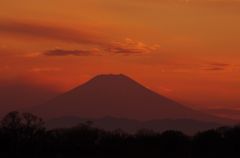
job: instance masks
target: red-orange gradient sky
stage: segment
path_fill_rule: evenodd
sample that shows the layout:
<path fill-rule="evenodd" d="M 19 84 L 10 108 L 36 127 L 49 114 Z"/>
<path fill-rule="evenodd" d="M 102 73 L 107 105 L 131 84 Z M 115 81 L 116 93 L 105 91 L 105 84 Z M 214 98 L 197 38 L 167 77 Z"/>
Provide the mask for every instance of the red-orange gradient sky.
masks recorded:
<path fill-rule="evenodd" d="M 73 87 L 85 81 L 98 74 L 107 73 L 120 73 L 128 75 L 148 87 L 162 94 L 192 106 L 200 108 L 225 107 L 240 108 L 240 0 L 234 0 L 43 0 L 39 1 L 33 0 L 6 0 L 0 2 L 0 85 L 4 85 L 9 82 L 14 82 L 40 86 L 50 89 L 55 89 L 63 91 Z"/>

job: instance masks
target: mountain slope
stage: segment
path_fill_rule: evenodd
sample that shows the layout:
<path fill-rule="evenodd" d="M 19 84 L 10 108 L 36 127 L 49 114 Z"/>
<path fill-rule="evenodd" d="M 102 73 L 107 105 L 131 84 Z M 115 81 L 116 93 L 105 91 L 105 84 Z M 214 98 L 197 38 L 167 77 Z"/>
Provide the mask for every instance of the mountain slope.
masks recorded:
<path fill-rule="evenodd" d="M 122 75 L 99 75 L 84 84 L 69 91 L 55 98 L 44 104 L 34 108 L 30 111 L 41 116 L 45 118 L 53 117 L 72 116 L 77 116 L 85 118 L 99 118 L 107 116 L 112 116 L 116 117 L 140 120 L 165 119 L 168 118 L 175 119 L 182 118 L 212 121 L 220 121 L 221 119 L 193 110 L 182 105 L 172 100 L 158 94 L 144 87 L 140 84 L 126 76 Z"/>

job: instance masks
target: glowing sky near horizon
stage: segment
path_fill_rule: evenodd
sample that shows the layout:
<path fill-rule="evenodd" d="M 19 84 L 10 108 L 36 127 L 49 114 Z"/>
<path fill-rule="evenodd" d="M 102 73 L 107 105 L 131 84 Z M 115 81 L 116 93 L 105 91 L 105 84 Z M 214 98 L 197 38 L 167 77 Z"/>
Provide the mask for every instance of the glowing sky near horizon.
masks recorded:
<path fill-rule="evenodd" d="M 126 74 L 154 90 L 188 105 L 200 108 L 219 107 L 229 107 L 240 108 L 240 19 L 240 0 L 86 0 L 43 0 L 39 1 L 31 0 L 2 0 L 0 6 L 0 84 L 4 84 L 8 81 L 13 81 L 41 85 L 47 88 L 56 88 L 63 91 L 82 83 L 98 74 L 107 73 Z"/>

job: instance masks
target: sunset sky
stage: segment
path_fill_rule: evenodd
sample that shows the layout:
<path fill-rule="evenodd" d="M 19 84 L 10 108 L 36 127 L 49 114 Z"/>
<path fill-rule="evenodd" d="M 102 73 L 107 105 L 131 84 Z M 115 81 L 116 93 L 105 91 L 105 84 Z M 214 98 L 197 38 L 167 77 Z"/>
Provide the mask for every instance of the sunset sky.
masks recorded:
<path fill-rule="evenodd" d="M 0 87 L 19 85 L 25 85 L 63 92 L 76 86 L 99 74 L 125 74 L 154 90 L 162 94 L 194 108 L 240 108 L 240 0 L 43 0 L 39 1 L 33 0 L 0 0 Z"/>

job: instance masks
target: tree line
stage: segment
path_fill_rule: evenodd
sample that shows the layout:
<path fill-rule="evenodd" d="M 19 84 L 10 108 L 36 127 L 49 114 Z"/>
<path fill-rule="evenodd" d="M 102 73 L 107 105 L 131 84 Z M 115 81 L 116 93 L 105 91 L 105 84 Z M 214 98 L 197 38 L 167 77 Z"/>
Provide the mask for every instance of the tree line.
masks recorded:
<path fill-rule="evenodd" d="M 240 126 L 228 127 L 223 127 L 198 133 L 193 136 L 189 136 L 179 131 L 174 131 L 156 132 L 145 129 L 140 130 L 134 134 L 128 134 L 121 130 L 107 131 L 93 127 L 91 122 L 87 122 L 81 123 L 77 126 L 71 128 L 57 129 L 50 130 L 45 128 L 45 123 L 41 118 L 29 113 L 22 113 L 14 111 L 2 118 L 0 125 L 0 157 L 9 158 L 25 157 L 38 158 L 73 158 L 77 157 L 82 158 L 96 158 L 101 157 L 108 158 L 134 158 L 136 157 L 153 158 L 157 157 L 162 158 L 240 158 Z"/>

